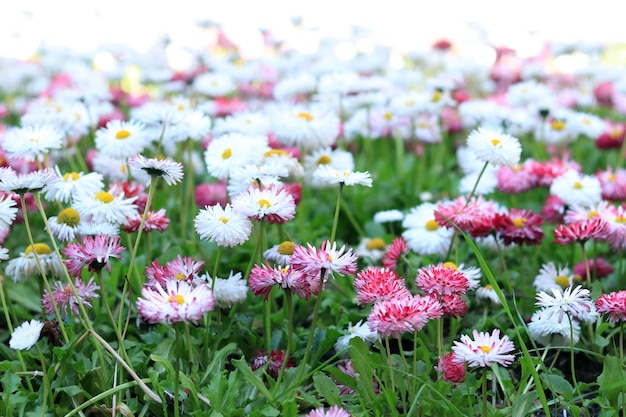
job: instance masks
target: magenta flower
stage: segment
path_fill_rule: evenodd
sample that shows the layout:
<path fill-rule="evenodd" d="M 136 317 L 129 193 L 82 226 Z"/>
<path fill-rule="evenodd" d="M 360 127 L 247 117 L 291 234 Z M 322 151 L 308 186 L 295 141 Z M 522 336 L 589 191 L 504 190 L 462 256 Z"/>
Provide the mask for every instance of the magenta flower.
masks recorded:
<path fill-rule="evenodd" d="M 101 271 L 104 267 L 107 271 L 111 272 L 110 258 L 121 258 L 121 253 L 126 249 L 119 244 L 119 236 L 112 237 L 101 235 L 93 237 L 91 236 L 83 237 L 83 244 L 76 244 L 70 243 L 64 248 L 63 253 L 67 258 L 64 262 L 70 274 L 75 277 L 81 277 L 83 266 L 86 266 L 88 271 L 95 272 Z"/>

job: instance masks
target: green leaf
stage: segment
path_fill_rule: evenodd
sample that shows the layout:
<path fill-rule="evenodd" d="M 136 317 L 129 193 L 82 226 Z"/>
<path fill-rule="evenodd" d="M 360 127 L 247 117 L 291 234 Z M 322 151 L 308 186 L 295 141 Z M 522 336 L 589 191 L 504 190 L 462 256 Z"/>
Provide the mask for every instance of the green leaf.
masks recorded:
<path fill-rule="evenodd" d="M 255 386 L 270 402 L 273 397 L 258 374 L 253 371 L 245 360 L 245 358 L 241 358 L 239 359 L 235 359 L 231 361 L 234 366 L 241 372 L 245 380 Z"/>
<path fill-rule="evenodd" d="M 339 389 L 334 381 L 329 377 L 325 374 L 321 372 L 317 372 L 317 373 L 313 375 L 313 381 L 315 387 L 319 393 L 326 401 L 330 405 L 341 404 L 340 395 Z"/>
<path fill-rule="evenodd" d="M 542 378 L 545 382 L 547 387 L 556 395 L 562 394 L 568 400 L 573 399 L 574 389 L 570 383 L 566 379 L 559 375 L 553 374 L 543 374 Z"/>
<path fill-rule="evenodd" d="M 538 398 L 537 393 L 533 391 L 520 395 L 516 396 L 513 401 L 512 410 L 512 417 L 525 417 L 528 413 L 533 405 L 533 404 Z"/>
<path fill-rule="evenodd" d="M 349 349 L 355 371 L 360 377 L 357 382 L 357 394 L 362 395 L 367 403 L 375 400 L 376 396 L 373 383 L 374 371 L 372 367 L 371 355 L 368 347 L 362 339 L 358 337 L 355 337 L 350 340 L 350 345 Z"/>
<path fill-rule="evenodd" d="M 606 356 L 604 362 L 602 373 L 598 376 L 597 381 L 599 385 L 599 392 L 603 393 L 613 408 L 618 409 L 618 398 L 620 393 L 626 385 L 626 380 L 624 380 L 619 359 L 615 356 Z"/>

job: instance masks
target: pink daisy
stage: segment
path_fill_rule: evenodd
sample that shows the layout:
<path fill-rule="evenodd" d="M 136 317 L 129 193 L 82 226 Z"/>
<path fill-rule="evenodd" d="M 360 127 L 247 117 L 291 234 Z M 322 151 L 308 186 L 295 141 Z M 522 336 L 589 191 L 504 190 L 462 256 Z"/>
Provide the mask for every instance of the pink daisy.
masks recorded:
<path fill-rule="evenodd" d="M 558 225 L 554 232 L 555 243 L 561 245 L 567 245 L 574 242 L 583 243 L 590 239 L 604 240 L 608 237 L 609 228 L 607 223 L 600 217 L 594 217 L 587 220 L 574 223 Z"/>
<path fill-rule="evenodd" d="M 64 285 L 60 282 L 55 282 L 52 296 L 56 305 L 64 314 L 68 314 L 68 309 L 77 316 L 79 313 L 79 303 L 81 303 L 86 307 L 92 308 L 91 299 L 100 297 L 96 292 L 100 287 L 93 283 L 93 276 L 86 285 L 81 278 L 76 278 L 74 284 L 76 291 L 76 296 L 70 285 Z M 54 308 L 49 294 L 45 293 L 42 298 L 42 303 L 45 309 L 46 314 L 50 315 L 54 314 Z"/>
<path fill-rule="evenodd" d="M 466 362 L 469 367 L 490 367 L 494 363 L 504 366 L 510 365 L 515 358 L 511 353 L 515 348 L 514 344 L 506 335 L 500 338 L 500 329 L 495 329 L 491 335 L 485 332 L 479 332 L 473 329 L 473 341 L 468 335 L 462 335 L 460 341 L 455 341 L 452 349 L 455 355 L 453 362 L 460 363 Z"/>
<path fill-rule="evenodd" d="M 203 265 L 205 261 L 197 261 L 190 257 L 183 257 L 178 255 L 176 259 L 168 262 L 162 266 L 159 264 L 158 260 L 154 260 L 150 265 L 145 268 L 145 274 L 147 279 L 146 286 L 152 288 L 155 284 L 166 285 L 167 281 L 172 280 L 185 281 L 190 283 L 197 279 Z"/>
<path fill-rule="evenodd" d="M 614 271 L 614 267 L 612 265 L 602 258 L 598 257 L 598 258 L 588 260 L 589 269 L 591 273 L 594 278 L 603 278 L 609 275 Z M 573 273 L 581 277 L 586 277 L 586 267 L 584 261 L 581 261 L 573 267 Z"/>
<path fill-rule="evenodd" d="M 305 299 L 309 299 L 312 294 L 318 295 L 319 284 L 313 284 L 310 280 L 309 276 L 304 273 L 289 266 L 281 268 L 277 267 L 272 268 L 265 265 L 255 265 L 251 272 L 249 279 L 249 286 L 255 295 L 262 295 L 267 302 L 271 290 L 275 285 L 283 289 L 289 289 L 298 296 Z"/>
<path fill-rule="evenodd" d="M 552 160 L 543 162 L 531 161 L 529 168 L 537 178 L 538 184 L 540 186 L 545 186 L 549 187 L 555 179 L 570 170 L 573 169 L 580 172 L 582 169 L 579 164 L 573 161 L 563 159 L 553 158 Z"/>
<path fill-rule="evenodd" d="M 434 367 L 435 370 L 441 373 L 440 378 L 443 378 L 444 381 L 451 383 L 460 383 L 464 382 L 466 372 L 465 367 L 463 361 L 456 361 L 455 358 L 456 356 L 454 352 L 444 353 L 439 357 L 437 366 Z"/>
<path fill-rule="evenodd" d="M 518 165 L 511 167 L 504 165 L 498 168 L 497 175 L 497 187 L 501 192 L 509 194 L 518 194 L 533 189 L 538 183 L 538 179 L 535 173 L 530 168 L 530 164 L 527 163 L 522 165 Z"/>
<path fill-rule="evenodd" d="M 357 291 L 357 296 L 358 304 L 362 306 L 375 301 L 387 300 L 395 298 L 400 298 L 410 296 L 410 292 L 406 287 L 405 281 L 401 278 L 393 271 L 372 266 L 365 270 L 359 271 L 353 283 Z"/>
<path fill-rule="evenodd" d="M 461 294 L 465 293 L 469 288 L 469 281 L 465 274 L 449 264 L 441 263 L 437 265 L 433 264 L 427 267 L 419 269 L 415 281 L 418 288 L 427 294 L 432 294 L 438 297 L 442 297 L 446 295 Z"/>
<path fill-rule="evenodd" d="M 190 321 L 195 323 L 202 318 L 205 313 L 213 310 L 215 305 L 213 295 L 209 286 L 205 284 L 194 286 L 184 281 L 168 280 L 164 288 L 159 282 L 152 288 L 145 287 L 141 293 L 141 297 L 137 299 L 137 305 L 138 311 L 142 318 L 149 323 L 172 323 L 184 321 Z"/>
<path fill-rule="evenodd" d="M 564 214 L 566 209 L 565 204 L 558 196 L 554 195 L 549 195 L 542 209 L 542 216 L 546 221 L 555 224 L 564 222 Z"/>
<path fill-rule="evenodd" d="M 626 247 L 626 207 L 623 205 L 619 206 L 608 206 L 608 210 L 600 213 L 600 217 L 605 220 L 608 226 L 608 230 L 607 235 L 603 238 L 606 240 L 610 247 L 616 250 L 621 249 Z"/>
<path fill-rule="evenodd" d="M 312 411 L 304 417 L 351 417 L 351 414 L 346 410 L 336 405 L 332 405 L 328 410 L 325 410 L 323 406 L 316 409 Z"/>
<path fill-rule="evenodd" d="M 267 370 L 269 375 L 274 378 L 278 377 L 281 368 L 285 359 L 285 352 L 280 349 L 275 349 L 268 355 L 263 351 L 257 351 L 257 355 L 253 358 L 251 367 L 253 371 L 260 368 L 266 364 L 268 364 Z M 290 356 L 285 365 L 285 368 L 291 368 L 295 366 L 294 358 Z"/>
<path fill-rule="evenodd" d="M 595 305 L 598 313 L 606 313 L 608 316 L 608 321 L 612 323 L 620 321 L 626 322 L 626 289 L 618 292 L 612 292 L 608 294 L 603 294 L 596 300 Z"/>
<path fill-rule="evenodd" d="M 357 267 L 357 255 L 353 253 L 351 248 L 347 249 L 345 244 L 339 250 L 335 241 L 331 244 L 328 240 L 323 242 L 319 249 L 317 249 L 309 244 L 305 247 L 300 245 L 296 246 L 291 257 L 291 264 L 294 269 L 301 271 L 316 280 L 323 278 L 325 280 L 329 275 L 333 276 L 335 273 L 341 276 L 345 274 L 352 275 L 356 273 Z"/>
<path fill-rule="evenodd" d="M 88 271 L 95 272 L 105 269 L 110 272 L 111 271 L 110 258 L 121 258 L 121 253 L 126 249 L 119 244 L 119 236 L 111 237 L 105 235 L 95 236 L 96 237 L 88 236 L 84 237 L 82 244 L 69 243 L 64 249 L 63 254 L 68 258 L 64 261 L 70 274 L 75 277 L 81 277 L 83 266 L 86 266 Z"/>
<path fill-rule="evenodd" d="M 449 294 L 441 297 L 440 301 L 442 308 L 444 317 L 464 317 L 468 310 L 468 303 L 461 295 L 457 294 Z"/>
<path fill-rule="evenodd" d="M 450 202 L 439 204 L 434 211 L 435 215 L 435 219 L 440 227 L 451 228 L 455 226 L 466 232 L 469 232 L 482 214 L 482 198 L 479 200 L 475 198 L 468 202 L 465 197 L 459 197 Z M 453 225 L 450 224 L 451 221 Z"/>
<path fill-rule="evenodd" d="M 147 213 L 143 229 L 143 233 L 153 231 L 164 232 L 168 228 L 170 221 L 166 214 L 165 209 L 161 209 L 155 212 L 151 210 Z M 122 226 L 123 230 L 129 233 L 138 232 L 142 219 L 142 214 L 138 214 L 134 217 L 125 219 L 127 223 Z"/>
<path fill-rule="evenodd" d="M 435 298 L 416 295 L 400 298 L 381 301 L 375 303 L 368 317 L 367 322 L 371 330 L 378 332 L 380 336 L 385 337 L 392 336 L 398 338 L 401 333 L 418 331 L 422 329 L 428 320 L 441 317 L 443 313 L 441 306 Z"/>
<path fill-rule="evenodd" d="M 494 223 L 497 234 L 507 246 L 513 244 L 521 245 L 525 244 L 530 245 L 540 244 L 544 236 L 544 232 L 541 226 L 544 220 L 538 215 L 529 210 L 512 208 L 507 214 L 495 214 Z"/>
<path fill-rule="evenodd" d="M 595 176 L 600 182 L 601 186 L 601 193 L 602 199 L 610 201 L 621 201 L 626 200 L 626 169 L 619 168 L 615 170 L 608 168 L 607 169 L 596 173 Z"/>
<path fill-rule="evenodd" d="M 402 256 L 408 254 L 410 250 L 410 247 L 406 241 L 406 240 L 401 237 L 398 237 L 393 240 L 391 244 L 387 247 L 382 263 L 383 267 L 394 271 L 397 267 L 398 259 Z"/>

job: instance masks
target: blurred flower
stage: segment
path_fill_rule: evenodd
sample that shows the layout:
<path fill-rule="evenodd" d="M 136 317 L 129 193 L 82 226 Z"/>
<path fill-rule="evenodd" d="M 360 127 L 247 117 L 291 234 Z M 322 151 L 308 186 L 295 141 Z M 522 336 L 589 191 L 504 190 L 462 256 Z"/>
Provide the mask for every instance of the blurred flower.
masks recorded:
<path fill-rule="evenodd" d="M 336 342 L 334 346 L 336 352 L 341 352 L 347 350 L 349 346 L 350 340 L 355 337 L 361 338 L 366 344 L 371 345 L 378 340 L 378 334 L 376 331 L 372 331 L 367 324 L 362 321 L 360 321 L 354 325 L 350 323 L 347 330 L 348 334 L 339 337 Z"/>
<path fill-rule="evenodd" d="M 535 278 L 533 282 L 533 285 L 537 291 L 549 291 L 554 288 L 559 288 L 563 289 L 568 287 L 574 283 L 574 274 L 571 274 L 568 267 L 559 265 L 558 269 L 553 262 L 549 262 L 541 266 L 539 273 Z"/>
<path fill-rule="evenodd" d="M 396 270 L 397 267 L 398 260 L 401 256 L 409 254 L 410 248 L 406 240 L 401 237 L 394 239 L 390 245 L 388 245 L 382 262 L 383 267 L 392 270 Z"/>
<path fill-rule="evenodd" d="M 268 373 L 272 378 L 277 378 L 285 360 L 285 352 L 280 349 L 275 349 L 268 355 L 263 351 L 257 351 L 257 355 L 252 358 L 252 365 L 251 367 L 253 371 L 262 367 L 266 364 L 268 364 Z M 293 357 L 289 357 L 285 366 L 285 368 L 291 368 L 295 366 L 295 363 Z"/>
<path fill-rule="evenodd" d="M 476 158 L 481 161 L 490 163 L 495 166 L 500 165 L 505 165 L 511 167 L 519 163 L 521 152 L 521 146 L 518 139 L 502 132 L 483 127 L 481 127 L 476 130 L 472 131 L 468 137 L 467 142 L 467 147 L 476 154 Z"/>
<path fill-rule="evenodd" d="M 351 415 L 346 409 L 342 408 L 337 405 L 333 405 L 327 410 L 322 406 L 308 413 L 305 417 L 351 417 Z"/>
<path fill-rule="evenodd" d="M 9 128 L 2 142 L 2 146 L 6 151 L 8 156 L 12 158 L 24 158 L 29 161 L 43 161 L 45 156 L 52 150 L 60 149 L 63 145 L 64 133 L 56 127 L 50 124 L 37 124 L 29 126 Z"/>
<path fill-rule="evenodd" d="M 489 284 L 482 287 L 480 287 L 476 290 L 476 297 L 477 301 L 481 302 L 487 302 L 494 306 L 500 306 L 501 302 L 496 292 L 493 287 Z"/>
<path fill-rule="evenodd" d="M 229 308 L 236 304 L 242 303 L 247 299 L 248 289 L 247 283 L 243 279 L 242 274 L 239 272 L 234 274 L 231 270 L 228 278 L 225 279 L 217 277 L 215 279 L 206 274 L 206 281 L 208 286 L 212 289 L 215 302 L 215 305 L 220 308 Z"/>
<path fill-rule="evenodd" d="M 614 271 L 614 267 L 604 259 L 600 257 L 593 259 L 588 259 L 588 264 L 590 272 L 594 278 L 603 278 L 609 275 Z M 582 277 L 583 280 L 585 280 L 587 275 L 585 263 L 584 261 L 579 261 L 573 268 L 573 273 L 578 276 Z"/>
<path fill-rule="evenodd" d="M 369 172 L 362 172 L 340 171 L 328 165 L 320 165 L 313 174 L 313 178 L 320 183 L 325 184 L 340 184 L 348 186 L 359 185 L 370 187 L 372 186 L 372 180 Z"/>
<path fill-rule="evenodd" d="M 92 308 L 91 299 L 100 297 L 96 292 L 100 287 L 93 283 L 93 276 L 87 284 L 80 278 L 75 278 L 74 286 L 76 290 L 76 295 L 69 284 L 64 285 L 57 280 L 54 284 L 54 289 L 52 292 L 52 297 L 60 312 L 68 315 L 68 308 L 74 315 L 79 315 L 79 303 L 81 303 L 86 307 Z M 42 303 L 47 315 L 54 315 L 54 310 L 50 295 L 47 293 L 42 296 Z"/>
<path fill-rule="evenodd" d="M 590 206 L 601 202 L 601 194 L 602 190 L 600 181 L 595 177 L 583 174 L 571 169 L 555 179 L 550 186 L 550 193 L 555 195 L 564 202 L 567 206 Z"/>
<path fill-rule="evenodd" d="M 16 202 L 8 195 L 0 195 L 0 229 L 4 229 L 10 227 L 15 219 L 18 211 Z"/>
<path fill-rule="evenodd" d="M 399 221 L 403 220 L 404 214 L 399 210 L 393 209 L 391 210 L 381 211 L 374 214 L 373 219 L 374 223 L 383 223 Z"/>
<path fill-rule="evenodd" d="M 549 314 L 545 308 L 534 313 L 528 325 L 528 329 L 531 336 L 535 341 L 545 346 L 551 345 L 556 346 L 569 346 L 571 342 L 578 343 L 580 335 L 580 324 L 578 320 L 572 319 L 570 328 L 570 320 L 559 320 L 558 315 Z"/>
<path fill-rule="evenodd" d="M 71 202 L 75 196 L 79 193 L 93 194 L 94 195 L 102 189 L 104 185 L 102 175 L 96 172 L 90 172 L 86 174 L 74 171 L 61 174 L 59 167 L 55 166 L 54 172 L 59 180 L 46 185 L 43 191 L 44 198 L 49 201 L 67 203 Z"/>
<path fill-rule="evenodd" d="M 406 230 L 402 234 L 402 236 L 413 251 L 419 255 L 445 255 L 449 247 L 455 231 L 447 226 L 443 226 L 437 221 L 435 211 L 436 206 L 431 203 L 422 203 L 419 206 L 412 208 L 404 218 L 402 225 Z"/>
<path fill-rule="evenodd" d="M 292 241 L 283 241 L 283 242 L 268 249 L 262 254 L 266 260 L 274 262 L 282 266 L 290 265 L 291 261 L 291 256 L 293 253 L 295 245 Z"/>
<path fill-rule="evenodd" d="M 116 195 L 107 191 L 100 191 L 94 194 L 80 193 L 75 196 L 73 206 L 81 217 L 89 221 L 98 222 L 109 222 L 118 224 L 122 224 L 126 223 L 127 218 L 135 217 L 137 210 L 137 206 L 133 203 L 138 197 L 125 198 L 123 193 Z"/>
<path fill-rule="evenodd" d="M 134 121 L 113 120 L 108 122 L 105 128 L 98 129 L 95 134 L 95 146 L 102 154 L 112 158 L 125 159 L 141 153 L 149 143 L 149 139 L 145 130 L 145 124 Z"/>
<path fill-rule="evenodd" d="M 384 255 L 386 246 L 384 240 L 380 238 L 363 238 L 355 250 L 355 254 L 361 258 L 365 258 L 369 259 L 373 263 L 378 262 Z"/>
<path fill-rule="evenodd" d="M 15 328 L 9 341 L 9 345 L 12 349 L 21 350 L 28 350 L 39 340 L 44 323 L 34 319 L 33 320 L 22 323 L 19 327 Z"/>
<path fill-rule="evenodd" d="M 561 245 L 567 245 L 574 242 L 583 243 L 590 239 L 603 240 L 608 237 L 609 227 L 607 223 L 600 217 L 594 217 L 586 221 L 582 221 L 568 224 L 559 224 L 553 233 L 554 235 L 554 243 Z"/>
<path fill-rule="evenodd" d="M 451 383 L 462 383 L 465 379 L 466 370 L 463 361 L 456 361 L 454 351 L 449 353 L 444 353 L 439 356 L 438 363 L 434 368 L 437 371 L 441 373 L 440 376 L 445 381 Z"/>
<path fill-rule="evenodd" d="M 616 292 L 612 292 L 608 294 L 603 294 L 596 300 L 595 305 L 598 313 L 605 314 L 608 316 L 608 322 L 614 323 L 619 321 L 626 322 L 626 290 Z"/>
<path fill-rule="evenodd" d="M 31 277 L 41 275 L 40 265 L 47 277 L 53 276 L 58 277 L 63 276 L 64 272 L 58 257 L 46 243 L 36 243 L 33 245 L 29 245 L 19 257 L 15 257 L 9 260 L 6 269 L 6 274 L 11 277 L 15 281 L 23 281 Z M 38 263 L 35 255 L 39 259 Z"/>
<path fill-rule="evenodd" d="M 498 236 L 501 237 L 505 245 L 517 244 L 518 245 L 535 245 L 540 244 L 545 234 L 541 226 L 544 220 L 538 215 L 529 210 L 512 208 L 508 213 L 501 214 L 499 213 L 495 214 L 493 222 Z"/>

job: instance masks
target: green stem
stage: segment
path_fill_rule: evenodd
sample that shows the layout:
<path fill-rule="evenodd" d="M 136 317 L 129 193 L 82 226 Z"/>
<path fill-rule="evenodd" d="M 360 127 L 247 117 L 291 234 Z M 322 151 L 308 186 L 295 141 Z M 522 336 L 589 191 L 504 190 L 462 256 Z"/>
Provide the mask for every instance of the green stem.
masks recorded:
<path fill-rule="evenodd" d="M 42 417 L 46 417 L 47 413 L 46 403 L 50 400 L 50 395 L 51 391 L 50 386 L 50 381 L 48 377 L 47 366 L 45 358 L 38 346 L 36 348 L 39 354 L 39 357 L 41 361 L 42 371 L 43 398 L 42 399 Z M 52 410 L 54 409 L 54 405 L 51 401 L 50 408 Z"/>
<path fill-rule="evenodd" d="M 592 279 L 591 275 L 585 247 L 585 242 L 580 242 L 580 244 L 582 255 L 583 261 L 585 268 L 586 278 L 585 282 L 587 287 L 591 290 L 592 286 Z"/>
<path fill-rule="evenodd" d="M 482 396 L 481 413 L 483 417 L 488 417 L 487 400 L 487 367 L 483 368 L 482 383 Z"/>
<path fill-rule="evenodd" d="M 286 287 L 285 292 L 285 297 L 287 308 L 285 312 L 287 319 L 288 325 L 286 335 L 287 333 L 287 345 L 285 353 L 285 358 L 282 364 L 277 378 L 273 394 L 274 398 L 275 397 L 279 388 L 285 370 L 291 354 L 292 349 L 293 329 L 293 304 L 292 293 L 290 289 Z"/>
<path fill-rule="evenodd" d="M 570 370 L 573 384 L 575 389 L 578 396 L 582 402 L 582 393 L 581 395 L 579 384 L 577 383 L 575 363 L 574 344 L 574 340 L 573 325 L 572 320 L 569 314 L 567 315 L 569 321 L 570 329 Z"/>
<path fill-rule="evenodd" d="M 174 369 L 175 373 L 174 378 L 174 401 L 173 399 L 174 407 L 174 411 L 175 417 L 179 417 L 180 413 L 179 404 L 179 399 L 180 369 L 181 354 L 180 337 L 180 332 L 179 327 L 181 327 L 177 324 L 174 326 L 175 332 L 176 359 Z"/>
<path fill-rule="evenodd" d="M 320 280 L 318 294 L 314 308 L 313 317 L 309 332 L 309 336 L 306 344 L 304 356 L 302 361 L 301 366 L 297 380 L 300 380 L 302 377 L 308 361 L 310 356 L 310 352 L 317 324 L 319 313 L 324 285 L 326 271 L 323 267 L 320 272 Z"/>
<path fill-rule="evenodd" d="M 333 224 L 331 233 L 330 242 L 331 244 L 335 242 L 336 233 L 338 224 L 339 215 L 341 204 L 341 200 L 342 192 L 344 185 L 344 183 L 340 183 L 339 186 L 338 194 L 335 211 L 334 216 Z"/>
<path fill-rule="evenodd" d="M 395 393 L 395 386 L 394 369 L 391 357 L 391 353 L 389 343 L 389 337 L 385 337 L 385 345 L 388 364 L 388 366 L 390 374 L 391 387 L 391 391 Z"/>

